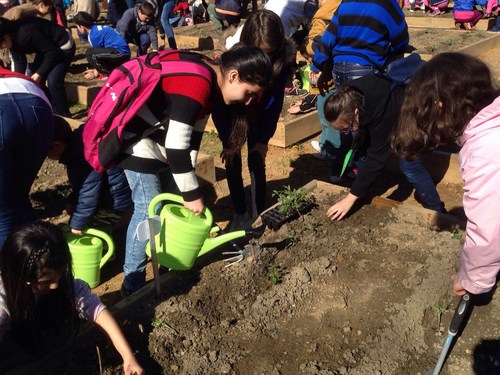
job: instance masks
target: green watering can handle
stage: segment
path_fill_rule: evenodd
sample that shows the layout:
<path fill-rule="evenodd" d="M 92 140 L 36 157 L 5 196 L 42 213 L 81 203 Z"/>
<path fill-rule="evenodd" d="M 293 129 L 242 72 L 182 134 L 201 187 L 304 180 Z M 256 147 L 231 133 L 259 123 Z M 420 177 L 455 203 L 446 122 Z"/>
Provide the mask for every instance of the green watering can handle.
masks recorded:
<path fill-rule="evenodd" d="M 105 263 L 111 258 L 114 253 L 114 243 L 111 237 L 106 233 L 102 231 L 92 228 L 87 228 L 82 231 L 86 234 L 101 238 L 102 239 L 107 243 L 108 247 L 108 251 L 104 255 L 101 260 L 99 268 L 102 268 Z"/>
<path fill-rule="evenodd" d="M 149 217 L 155 216 L 155 209 L 156 205 L 162 201 L 171 201 L 183 205 L 184 201 L 182 197 L 178 195 L 170 193 L 161 193 L 153 198 L 149 204 L 148 213 Z M 213 222 L 213 217 L 211 211 L 205 207 L 202 213 L 205 215 L 205 222 L 207 226 L 211 226 Z"/>

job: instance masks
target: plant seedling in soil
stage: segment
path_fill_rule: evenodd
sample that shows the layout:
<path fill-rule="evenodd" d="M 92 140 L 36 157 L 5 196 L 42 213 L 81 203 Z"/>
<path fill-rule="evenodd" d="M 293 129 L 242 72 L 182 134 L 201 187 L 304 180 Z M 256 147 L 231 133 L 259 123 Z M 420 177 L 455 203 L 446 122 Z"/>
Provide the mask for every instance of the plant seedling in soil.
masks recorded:
<path fill-rule="evenodd" d="M 155 329 L 165 329 L 165 328 L 174 332 L 175 333 L 177 333 L 177 331 L 172 327 L 164 320 L 160 318 L 153 318 L 151 324 L 151 326 Z"/>
<path fill-rule="evenodd" d="M 272 284 L 275 285 L 279 283 L 281 279 L 283 270 L 281 266 L 280 265 L 273 262 L 269 262 L 267 267 L 268 269 L 268 276 Z"/>
<path fill-rule="evenodd" d="M 285 223 L 300 217 L 314 206 L 315 202 L 314 198 L 309 194 L 305 188 L 293 189 L 289 186 L 285 186 L 283 190 L 274 190 L 272 195 L 277 197 L 280 204 L 262 214 L 262 222 L 268 227 L 273 230 L 277 230 Z"/>
<path fill-rule="evenodd" d="M 441 321 L 443 313 L 449 308 L 449 303 L 445 302 L 442 305 L 438 304 L 434 306 L 434 309 L 436 316 L 438 328 L 438 330 L 441 324 Z"/>
<path fill-rule="evenodd" d="M 285 186 L 283 190 L 273 190 L 273 196 L 276 196 L 278 200 L 281 204 L 278 208 L 279 212 L 285 215 L 289 215 L 295 212 L 298 212 L 300 216 L 300 209 L 304 203 L 308 202 L 310 199 L 308 192 L 303 188 L 297 189 L 293 189 L 289 186 Z"/>

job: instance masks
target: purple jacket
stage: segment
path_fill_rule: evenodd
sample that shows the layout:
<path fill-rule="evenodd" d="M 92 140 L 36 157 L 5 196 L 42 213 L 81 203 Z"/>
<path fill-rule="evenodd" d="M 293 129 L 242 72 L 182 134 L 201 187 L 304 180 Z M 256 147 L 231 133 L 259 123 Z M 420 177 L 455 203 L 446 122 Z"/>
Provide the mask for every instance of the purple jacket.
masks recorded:
<path fill-rule="evenodd" d="M 459 155 L 461 175 L 464 181 L 464 191 L 463 204 L 467 218 L 466 239 L 461 255 L 461 267 L 458 278 L 464 289 L 474 294 L 486 293 L 496 284 L 496 277 L 500 269 L 500 149 L 499 145 L 500 133 L 500 96 L 495 101 L 477 114 L 467 126 L 462 137 L 462 148 Z"/>

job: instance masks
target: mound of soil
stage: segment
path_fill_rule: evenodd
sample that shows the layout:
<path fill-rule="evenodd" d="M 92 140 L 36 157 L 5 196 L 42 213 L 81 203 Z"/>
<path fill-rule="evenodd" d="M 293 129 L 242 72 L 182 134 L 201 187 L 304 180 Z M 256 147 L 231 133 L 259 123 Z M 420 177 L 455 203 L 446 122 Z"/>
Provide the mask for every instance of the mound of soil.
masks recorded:
<path fill-rule="evenodd" d="M 363 206 L 344 221 L 332 223 L 324 215 L 326 208 L 338 197 L 320 193 L 316 195 L 318 206 L 309 213 L 275 231 L 267 230 L 259 241 L 262 247 L 261 255 L 253 262 L 245 260 L 226 269 L 220 249 L 206 259 L 201 259 L 196 270 L 173 273 L 161 299 L 146 298 L 136 301 L 117 313 L 125 333 L 147 373 L 154 374 L 398 374 L 424 374 L 435 366 L 457 299 L 449 295 L 449 277 L 456 269 L 463 233 L 457 230 L 452 233 L 434 230 L 403 209 L 394 210 Z M 466 375 L 476 368 L 482 369 L 478 374 L 488 374 L 492 367 L 491 355 L 495 345 L 486 345 L 480 340 L 499 331 L 499 321 L 490 319 L 496 311 L 495 303 L 481 307 L 480 320 L 473 314 L 463 336 L 459 338 L 442 374 Z M 120 360 L 103 337 L 97 353 L 93 344 L 95 332 L 91 331 L 92 341 L 86 335 L 79 340 L 77 354 L 70 355 L 69 374 L 103 373 L 108 374 L 121 374 Z"/>

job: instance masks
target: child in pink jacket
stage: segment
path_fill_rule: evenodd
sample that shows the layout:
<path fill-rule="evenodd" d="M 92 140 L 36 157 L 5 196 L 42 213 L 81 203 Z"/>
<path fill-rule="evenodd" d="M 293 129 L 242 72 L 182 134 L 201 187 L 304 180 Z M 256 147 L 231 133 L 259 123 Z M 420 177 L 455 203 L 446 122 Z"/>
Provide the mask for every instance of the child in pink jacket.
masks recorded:
<path fill-rule="evenodd" d="M 416 73 L 407 89 L 398 124 L 393 139 L 393 148 L 403 157 L 411 159 L 418 155 L 431 151 L 437 147 L 461 140 L 462 147 L 459 155 L 461 175 L 464 181 L 464 191 L 463 204 L 467 219 L 466 237 L 461 256 L 461 268 L 453 278 L 453 290 L 455 294 L 462 295 L 467 291 L 473 294 L 482 294 L 490 291 L 496 283 L 496 277 L 500 269 L 500 91 L 494 87 L 491 73 L 486 65 L 477 58 L 462 53 L 443 53 L 435 56 Z"/>

